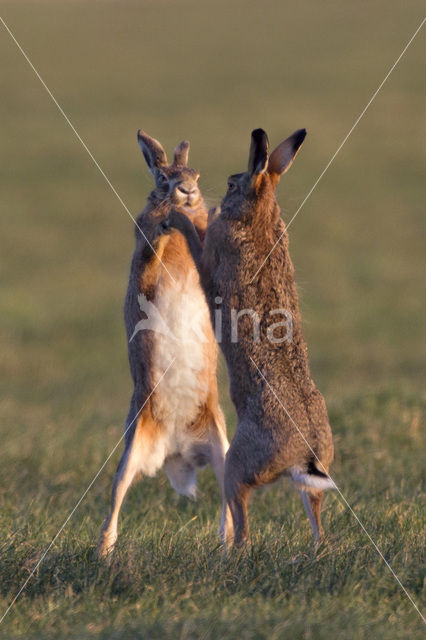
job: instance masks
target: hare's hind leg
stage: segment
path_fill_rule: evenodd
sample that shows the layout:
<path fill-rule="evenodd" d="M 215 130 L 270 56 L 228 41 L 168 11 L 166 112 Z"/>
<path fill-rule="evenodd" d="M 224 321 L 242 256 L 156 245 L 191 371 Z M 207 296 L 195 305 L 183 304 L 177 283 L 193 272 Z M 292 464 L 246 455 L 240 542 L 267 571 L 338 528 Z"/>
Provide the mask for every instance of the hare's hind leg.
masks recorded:
<path fill-rule="evenodd" d="M 225 486 L 227 501 L 232 515 L 234 534 L 234 538 L 227 538 L 226 543 L 229 548 L 233 544 L 237 547 L 242 546 L 247 540 L 249 528 L 248 523 L 248 513 L 247 506 L 249 486 L 241 482 L 229 482 L 229 478 L 225 479 L 226 484 Z"/>
<path fill-rule="evenodd" d="M 318 543 L 322 540 L 324 533 L 321 521 L 321 514 L 320 514 L 323 495 L 323 491 L 317 491 L 313 493 L 302 490 L 300 492 L 302 497 L 303 503 L 312 528 L 315 542 Z"/>
<path fill-rule="evenodd" d="M 110 512 L 104 522 L 100 534 L 97 550 L 98 557 L 103 557 L 112 552 L 117 538 L 118 521 L 118 517 L 125 495 L 133 480 L 137 472 L 137 466 L 134 453 L 133 438 L 127 444 L 118 465 L 113 482 Z"/>
<path fill-rule="evenodd" d="M 226 454 L 229 448 L 229 444 L 226 433 L 226 425 L 223 413 L 218 405 L 211 413 L 210 438 L 210 461 L 220 489 L 222 500 L 222 508 L 219 535 L 222 542 L 226 544 L 233 538 L 233 526 L 231 513 L 226 500 L 224 479 L 225 473 L 225 460 Z"/>
<path fill-rule="evenodd" d="M 270 441 L 265 436 L 265 430 L 249 419 L 244 419 L 239 422 L 236 433 L 227 452 L 225 468 L 225 489 L 227 501 L 232 514 L 234 529 L 234 545 L 241 546 L 246 540 L 249 532 L 247 503 L 250 489 L 267 484 L 277 479 L 278 475 L 276 464 L 271 467 L 271 460 L 273 460 L 273 448 Z"/>
<path fill-rule="evenodd" d="M 227 540 L 228 546 L 234 545 L 240 547 L 247 539 L 249 530 L 247 504 L 249 490 L 250 486 L 245 480 L 246 473 L 240 456 L 238 451 L 238 447 L 234 444 L 238 436 L 236 435 L 233 440 L 226 456 L 225 473 L 225 493 L 228 505 L 232 515 L 234 534 L 234 540 Z"/>
<path fill-rule="evenodd" d="M 154 422 L 148 411 L 146 415 L 140 414 L 134 427 L 131 427 L 126 435 L 125 445 L 125 449 L 119 462 L 114 478 L 112 491 L 110 511 L 103 524 L 100 535 L 97 550 L 98 557 L 103 557 L 112 552 L 117 538 L 118 518 L 121 507 L 126 494 L 136 475 L 140 473 L 144 463 L 144 454 L 148 453 L 145 445 L 146 435 L 150 436 L 151 432 L 149 422 Z M 134 412 L 130 411 L 127 425 L 133 418 Z"/>

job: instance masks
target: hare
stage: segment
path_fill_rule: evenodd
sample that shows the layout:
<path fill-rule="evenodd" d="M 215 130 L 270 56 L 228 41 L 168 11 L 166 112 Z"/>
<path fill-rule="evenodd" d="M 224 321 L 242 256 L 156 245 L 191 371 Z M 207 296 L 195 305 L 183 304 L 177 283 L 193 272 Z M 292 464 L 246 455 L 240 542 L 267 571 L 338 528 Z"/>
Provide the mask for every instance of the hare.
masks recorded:
<path fill-rule="evenodd" d="M 226 452 L 229 446 L 224 417 L 219 404 L 216 375 L 217 350 L 205 298 L 200 285 L 198 273 L 185 241 L 178 231 L 164 229 L 164 221 L 172 203 L 180 205 L 183 213 L 193 225 L 199 239 L 203 239 L 207 224 L 207 211 L 197 183 L 200 174 L 187 167 L 189 142 L 184 141 L 175 148 L 173 163 L 169 165 L 164 149 L 158 141 L 139 130 L 137 139 L 156 184 L 135 226 L 136 246 L 132 261 L 124 311 L 128 342 L 129 361 L 134 389 L 125 426 L 125 446 L 113 482 L 111 509 L 102 527 L 98 547 L 98 556 L 104 556 L 111 552 L 116 541 L 118 516 L 125 495 L 136 475 L 154 476 L 163 466 L 173 488 L 180 494 L 194 497 L 196 489 L 196 471 L 208 463 L 212 464 L 222 495 L 222 515 L 220 532 L 232 525 L 224 494 L 224 468 Z"/>
<path fill-rule="evenodd" d="M 268 137 L 261 128 L 252 132 L 248 171 L 231 176 L 228 181 L 228 189 L 218 213 L 212 214 L 203 247 L 191 221 L 177 208 L 172 209 L 166 225 L 179 229 L 185 236 L 198 269 L 217 336 L 217 318 L 221 318 L 221 347 L 229 370 L 231 395 L 238 417 L 237 429 L 226 457 L 225 474 L 225 494 L 232 513 L 235 545 L 240 546 L 248 536 L 247 498 L 251 488 L 271 483 L 283 475 L 289 475 L 300 491 L 317 542 L 323 535 L 320 510 L 324 490 L 335 487 L 328 473 L 333 457 L 332 436 L 324 400 L 311 378 L 306 345 L 302 333 L 293 266 L 289 253 L 288 236 L 275 195 L 275 190 L 281 175 L 289 169 L 306 135 L 305 129 L 297 131 L 278 146 L 269 157 Z M 266 266 L 258 271 L 259 266 L 273 248 Z M 225 533 L 227 544 L 232 545 L 232 531 Z M 276 322 L 277 312 L 285 315 L 285 322 Z M 253 330 L 253 317 L 257 320 L 257 334 Z M 289 317 L 292 325 L 292 336 L 288 335 Z M 217 314 L 217 306 L 220 302 L 222 314 Z"/>

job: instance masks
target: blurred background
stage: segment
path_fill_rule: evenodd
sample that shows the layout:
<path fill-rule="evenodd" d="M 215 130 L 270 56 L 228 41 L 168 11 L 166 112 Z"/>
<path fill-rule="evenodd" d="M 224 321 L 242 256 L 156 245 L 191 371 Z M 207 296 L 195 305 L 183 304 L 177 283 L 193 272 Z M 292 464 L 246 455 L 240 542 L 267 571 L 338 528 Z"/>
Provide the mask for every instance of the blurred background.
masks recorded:
<path fill-rule="evenodd" d="M 227 175 L 246 168 L 251 129 L 261 127 L 267 130 L 272 148 L 297 128 L 306 127 L 309 134 L 295 164 L 279 185 L 278 196 L 284 219 L 289 220 L 422 20 L 424 5 L 420 1 L 355 3 L 281 2 L 163 0 L 135 2 L 24 1 L 0 2 L 1 15 L 134 216 L 142 209 L 153 182 L 135 140 L 138 127 L 160 140 L 170 156 L 175 145 L 184 138 L 191 140 L 190 165 L 201 171 L 200 185 L 209 204 L 217 204 L 225 192 Z M 2 496 L 6 530 L 25 530 L 36 546 L 49 537 L 37 542 L 37 530 L 52 521 L 52 534 L 120 436 L 131 391 L 122 310 L 134 240 L 133 224 L 4 28 L 0 24 L 0 170 L 1 174 L 0 257 L 1 402 L 0 407 Z M 415 434 L 408 444 L 407 461 L 418 448 L 419 403 L 424 384 L 425 354 L 424 259 L 425 97 L 424 70 L 425 30 L 416 38 L 293 223 L 290 238 L 313 377 L 327 399 L 337 440 L 338 459 L 355 444 L 347 418 L 362 405 L 360 427 L 368 430 L 377 418 L 376 447 L 389 453 L 389 468 L 400 446 L 399 432 Z M 117 452 L 80 515 L 98 509 L 85 534 L 91 544 L 104 513 Z M 235 417 L 228 396 L 225 370 L 221 364 L 220 376 L 223 401 L 232 434 Z M 169 492 L 162 478 L 140 491 Z M 396 429 L 385 440 L 390 421 L 379 416 L 391 410 Z"/>

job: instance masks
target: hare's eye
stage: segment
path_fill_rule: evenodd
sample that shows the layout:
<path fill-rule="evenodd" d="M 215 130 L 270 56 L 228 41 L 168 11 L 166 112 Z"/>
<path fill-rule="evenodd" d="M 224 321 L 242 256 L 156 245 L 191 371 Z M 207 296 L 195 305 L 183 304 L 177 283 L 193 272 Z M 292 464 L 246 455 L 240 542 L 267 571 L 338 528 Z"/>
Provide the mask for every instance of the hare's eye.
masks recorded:
<path fill-rule="evenodd" d="M 158 186 L 164 186 L 167 184 L 167 180 L 166 176 L 163 175 L 165 174 L 159 174 L 157 178 L 157 182 Z"/>
<path fill-rule="evenodd" d="M 236 187 L 235 183 L 231 182 L 228 182 L 228 187 L 229 191 L 234 191 L 235 189 L 235 185 Z"/>

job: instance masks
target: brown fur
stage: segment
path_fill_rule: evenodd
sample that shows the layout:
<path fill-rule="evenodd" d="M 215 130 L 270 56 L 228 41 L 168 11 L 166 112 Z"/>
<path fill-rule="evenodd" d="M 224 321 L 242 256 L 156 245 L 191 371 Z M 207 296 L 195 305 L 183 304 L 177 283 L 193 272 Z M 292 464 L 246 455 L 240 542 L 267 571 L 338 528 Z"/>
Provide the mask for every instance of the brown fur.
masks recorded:
<path fill-rule="evenodd" d="M 269 159 L 267 136 L 262 130 L 255 130 L 252 135 L 248 172 L 230 176 L 228 191 L 222 202 L 221 214 L 215 216 L 207 230 L 203 251 L 192 225 L 177 211 L 170 212 L 169 223 L 185 235 L 198 268 L 213 322 L 216 296 L 222 297 L 223 327 L 221 346 L 229 371 L 231 396 L 238 414 L 238 426 L 226 459 L 225 482 L 226 495 L 233 517 L 236 544 L 240 545 L 248 534 L 247 499 L 250 488 L 270 483 L 294 468 L 300 469 L 305 478 L 325 478 L 333 457 L 332 436 L 324 400 L 310 376 L 307 348 L 303 337 L 288 236 L 275 195 L 275 189 L 281 174 L 289 168 L 305 136 L 305 131 L 299 131 L 279 145 Z M 269 311 L 281 308 L 291 312 L 293 323 L 293 341 L 274 344 L 269 340 L 267 332 L 271 322 Z M 231 308 L 256 310 L 260 317 L 260 341 L 253 341 L 252 322 L 249 316 L 240 317 L 238 343 L 231 341 Z M 320 506 L 323 491 L 303 484 L 299 487 L 310 495 L 309 504 L 305 504 L 316 536 L 321 535 Z M 278 239 L 278 243 L 267 262 L 252 281 L 253 276 Z M 257 366 L 279 398 L 292 420 L 288 416 L 259 372 Z"/>
<path fill-rule="evenodd" d="M 136 246 L 132 261 L 124 311 L 128 342 L 129 363 L 134 385 L 134 389 L 125 428 L 125 448 L 114 479 L 110 512 L 103 525 L 98 546 L 98 554 L 103 557 L 112 550 L 117 537 L 117 524 L 119 511 L 126 492 L 135 477 L 141 474 L 141 468 L 152 468 L 152 476 L 163 447 L 167 448 L 172 440 L 171 453 L 164 458 L 164 467 L 173 486 L 192 486 L 195 471 L 201 466 L 212 463 L 222 494 L 225 456 L 228 445 L 225 422 L 218 400 L 216 373 L 217 361 L 217 347 L 208 315 L 204 322 L 204 334 L 207 338 L 202 347 L 202 367 L 194 374 L 191 369 L 191 354 L 182 353 L 186 348 L 182 342 L 175 349 L 181 349 L 183 366 L 189 371 L 170 370 L 165 376 L 177 376 L 182 375 L 182 387 L 176 390 L 177 397 L 169 396 L 160 377 L 167 365 L 156 364 L 164 338 L 144 329 L 132 337 L 135 327 L 146 315 L 140 308 L 138 297 L 141 293 L 158 308 L 162 301 L 171 299 L 175 289 L 194 298 L 200 291 L 200 301 L 204 305 L 198 274 L 184 238 L 177 231 L 166 228 L 165 223 L 171 204 L 180 206 L 182 214 L 194 223 L 198 240 L 204 239 L 207 222 L 207 211 L 197 184 L 199 173 L 187 167 L 189 143 L 184 141 L 175 150 L 173 163 L 169 166 L 164 150 L 159 142 L 140 131 L 137 137 L 156 184 L 148 199 L 147 205 L 138 218 L 135 230 Z M 177 425 L 171 427 L 170 418 L 180 405 L 190 407 Z M 199 386 L 195 389 L 185 389 L 185 381 L 194 379 L 197 374 Z M 229 512 L 223 495 L 222 531 Z M 155 462 L 150 466 L 149 454 Z"/>

